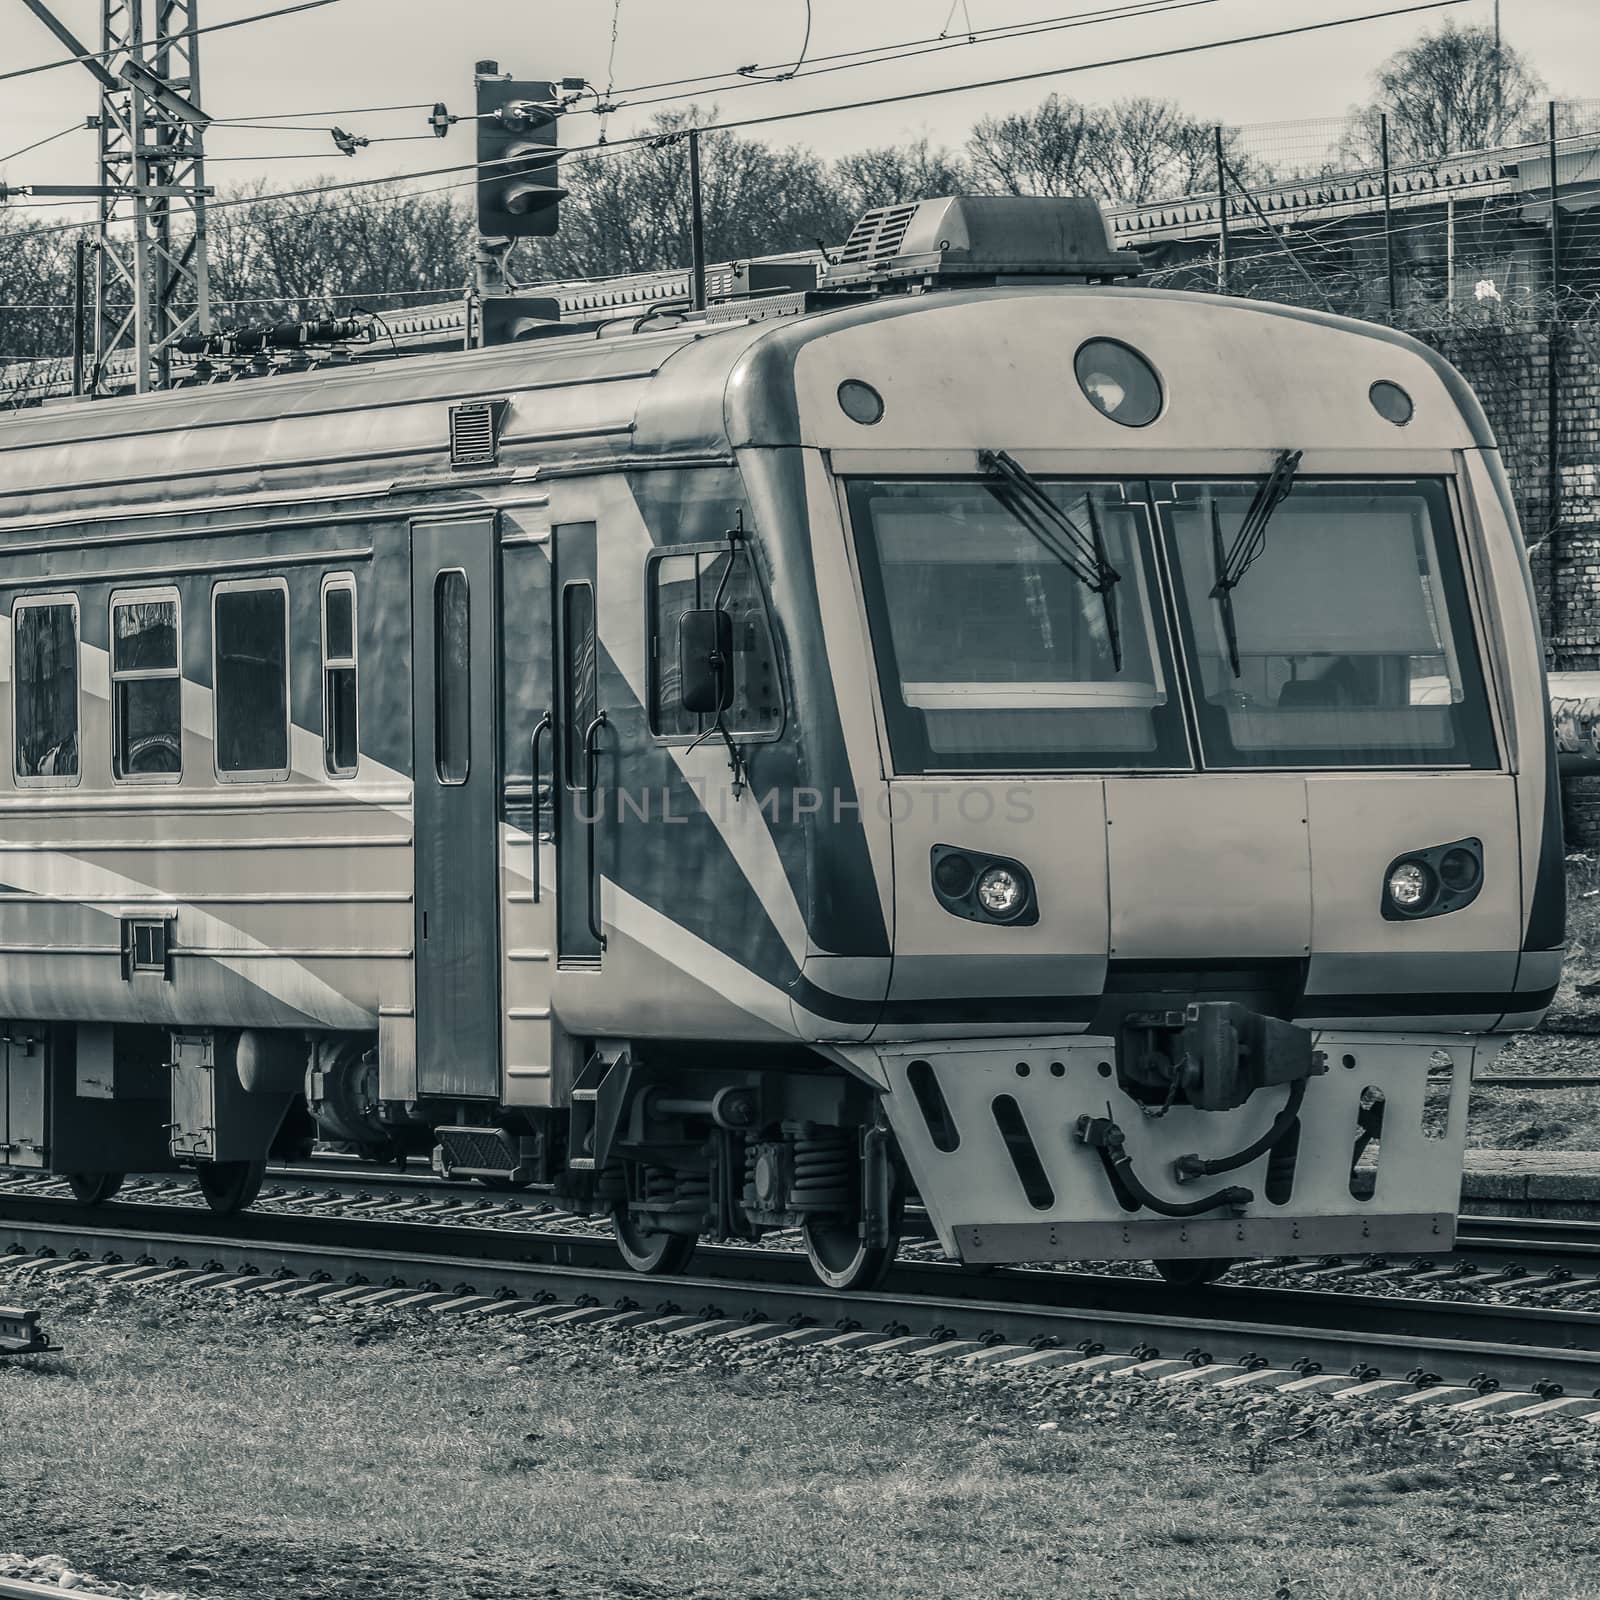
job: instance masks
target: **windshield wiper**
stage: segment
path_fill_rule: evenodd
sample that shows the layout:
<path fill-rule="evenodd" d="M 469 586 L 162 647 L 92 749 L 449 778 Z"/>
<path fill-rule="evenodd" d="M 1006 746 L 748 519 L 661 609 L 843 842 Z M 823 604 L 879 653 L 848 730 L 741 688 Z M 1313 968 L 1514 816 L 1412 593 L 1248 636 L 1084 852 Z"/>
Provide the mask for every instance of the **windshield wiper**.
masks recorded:
<path fill-rule="evenodd" d="M 1092 496 L 1085 494 L 1088 530 L 1081 529 L 1044 491 L 1035 479 L 1005 450 L 979 451 L 979 466 L 999 477 L 1011 493 L 1012 508 L 1022 525 L 1088 589 L 1100 596 L 1114 669 L 1120 673 L 1123 664 L 1120 632 L 1113 589 L 1122 577 L 1108 558 Z"/>
<path fill-rule="evenodd" d="M 1226 639 L 1230 667 L 1235 678 L 1242 676 L 1232 592 L 1265 549 L 1266 527 L 1277 508 L 1289 494 L 1302 457 L 1301 450 L 1283 450 L 1269 473 L 1258 486 L 1231 545 L 1225 548 L 1216 498 L 1210 502 L 1214 562 L 1218 577 L 1210 596 L 1218 605 Z"/>

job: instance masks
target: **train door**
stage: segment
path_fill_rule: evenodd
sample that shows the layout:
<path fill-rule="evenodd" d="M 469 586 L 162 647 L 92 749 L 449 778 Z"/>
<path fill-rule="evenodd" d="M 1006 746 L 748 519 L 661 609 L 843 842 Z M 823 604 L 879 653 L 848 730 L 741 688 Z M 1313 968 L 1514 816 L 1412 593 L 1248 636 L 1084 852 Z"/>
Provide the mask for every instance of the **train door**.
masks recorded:
<path fill-rule="evenodd" d="M 426 1096 L 494 1097 L 499 1082 L 498 749 L 497 547 L 495 518 L 486 516 L 412 526 L 412 589 L 417 1087 Z"/>
<path fill-rule="evenodd" d="M 558 700 L 554 730 L 557 824 L 557 956 L 564 965 L 599 966 L 602 954 L 597 848 L 602 806 L 599 789 L 605 723 L 600 699 L 596 577 L 596 527 L 592 522 L 560 526 L 553 530 L 555 570 L 554 590 Z"/>

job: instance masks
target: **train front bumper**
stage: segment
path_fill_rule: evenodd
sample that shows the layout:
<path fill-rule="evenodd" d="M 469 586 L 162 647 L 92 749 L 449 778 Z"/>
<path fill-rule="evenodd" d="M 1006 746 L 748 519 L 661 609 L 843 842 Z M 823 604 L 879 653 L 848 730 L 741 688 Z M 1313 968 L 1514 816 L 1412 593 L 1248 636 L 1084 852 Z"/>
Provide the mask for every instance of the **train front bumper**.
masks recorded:
<path fill-rule="evenodd" d="M 1282 1084 L 1257 1090 L 1244 1105 L 1220 1113 L 1177 1104 L 1153 1115 L 1119 1087 L 1114 1039 L 1090 1037 L 968 1040 L 849 1047 L 852 1066 L 881 1085 L 887 1117 L 946 1254 L 969 1263 L 1131 1258 L 1224 1257 L 1449 1250 L 1453 1242 L 1471 1076 L 1504 1042 L 1498 1037 L 1322 1032 L 1314 1042 L 1327 1056 L 1329 1070 L 1306 1081 L 1293 1164 L 1267 1153 L 1223 1176 L 1179 1181 L 1174 1167 L 1184 1155 L 1211 1162 L 1243 1150 L 1269 1132 L 1292 1091 Z M 1181 1206 L 1225 1187 L 1249 1191 L 1249 1197 L 1195 1217 L 1167 1217 L 1140 1203 L 1112 1178 L 1103 1154 L 1080 1137 L 1083 1119 L 1108 1119 L 1120 1128 L 1131 1169 L 1156 1199 Z"/>

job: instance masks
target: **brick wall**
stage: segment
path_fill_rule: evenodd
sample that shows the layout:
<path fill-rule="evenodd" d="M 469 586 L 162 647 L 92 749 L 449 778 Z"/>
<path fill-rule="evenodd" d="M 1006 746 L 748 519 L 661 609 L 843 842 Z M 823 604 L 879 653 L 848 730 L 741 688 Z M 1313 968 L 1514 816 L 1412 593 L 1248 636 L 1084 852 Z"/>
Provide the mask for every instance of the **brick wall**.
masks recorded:
<path fill-rule="evenodd" d="M 1600 323 L 1578 322 L 1547 328 L 1452 327 L 1418 330 L 1418 336 L 1441 351 L 1461 371 L 1479 395 L 1500 444 L 1528 545 L 1551 669 L 1600 671 Z M 1569 849 L 1600 850 L 1600 775 L 1563 781 L 1564 809 Z M 1554 472 L 1550 407 L 1552 361 L 1555 380 Z"/>

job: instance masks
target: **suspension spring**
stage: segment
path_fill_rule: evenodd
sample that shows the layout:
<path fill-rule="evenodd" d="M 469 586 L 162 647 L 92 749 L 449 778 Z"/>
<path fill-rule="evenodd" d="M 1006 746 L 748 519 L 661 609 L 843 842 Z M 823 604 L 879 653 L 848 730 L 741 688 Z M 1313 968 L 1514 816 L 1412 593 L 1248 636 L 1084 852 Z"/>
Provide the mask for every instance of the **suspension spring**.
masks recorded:
<path fill-rule="evenodd" d="M 791 1192 L 792 1202 L 797 1209 L 846 1210 L 850 1209 L 857 1158 L 855 1137 L 842 1130 L 819 1130 L 813 1134 L 798 1134 L 794 1141 L 794 1174 Z"/>

